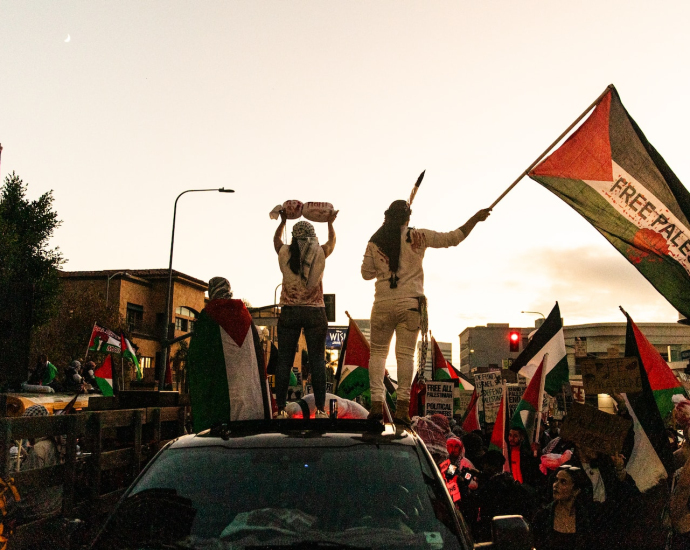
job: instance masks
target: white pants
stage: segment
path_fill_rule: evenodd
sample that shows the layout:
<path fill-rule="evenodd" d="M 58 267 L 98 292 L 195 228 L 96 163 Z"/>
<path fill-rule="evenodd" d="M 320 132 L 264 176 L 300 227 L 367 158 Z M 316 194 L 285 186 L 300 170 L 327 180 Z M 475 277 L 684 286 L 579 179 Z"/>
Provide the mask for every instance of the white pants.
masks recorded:
<path fill-rule="evenodd" d="M 385 371 L 385 363 L 393 334 L 397 335 L 395 348 L 398 380 L 397 399 L 409 401 L 414 369 L 414 356 L 417 339 L 420 331 L 420 313 L 418 309 L 418 302 L 416 298 L 406 298 L 397 300 L 387 300 L 374 303 L 371 315 L 371 344 L 369 366 L 371 401 L 384 401 L 385 397 L 384 377 Z"/>

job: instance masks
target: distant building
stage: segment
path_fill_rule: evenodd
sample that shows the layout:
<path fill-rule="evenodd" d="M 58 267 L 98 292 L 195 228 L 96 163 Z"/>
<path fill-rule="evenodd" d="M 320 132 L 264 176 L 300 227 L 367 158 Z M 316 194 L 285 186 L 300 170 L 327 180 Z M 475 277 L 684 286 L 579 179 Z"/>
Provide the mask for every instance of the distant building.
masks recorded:
<path fill-rule="evenodd" d="M 168 284 L 168 269 L 121 270 L 87 271 L 65 271 L 60 273 L 61 282 L 66 289 L 101 294 L 106 304 L 117 304 L 121 317 L 125 319 L 128 331 L 132 338 L 132 343 L 137 347 L 140 363 L 143 369 L 144 382 L 154 382 L 156 369 L 162 360 L 162 350 L 161 341 L 165 335 L 165 309 Z M 172 276 L 172 295 L 170 307 L 170 320 L 175 326 L 173 336 L 177 337 L 193 331 L 197 316 L 205 304 L 205 296 L 208 286 L 206 282 L 174 270 Z M 171 355 L 172 357 L 180 345 L 172 345 Z"/>
<path fill-rule="evenodd" d="M 465 375 L 469 376 L 480 368 L 502 368 L 505 363 L 518 357 L 519 352 L 510 352 L 510 346 L 509 335 L 511 331 L 518 330 L 521 335 L 519 348 L 521 352 L 527 342 L 529 334 L 536 328 L 510 327 L 509 323 L 489 323 L 485 326 L 468 327 L 459 334 L 460 344 L 460 364 L 458 368 Z"/>

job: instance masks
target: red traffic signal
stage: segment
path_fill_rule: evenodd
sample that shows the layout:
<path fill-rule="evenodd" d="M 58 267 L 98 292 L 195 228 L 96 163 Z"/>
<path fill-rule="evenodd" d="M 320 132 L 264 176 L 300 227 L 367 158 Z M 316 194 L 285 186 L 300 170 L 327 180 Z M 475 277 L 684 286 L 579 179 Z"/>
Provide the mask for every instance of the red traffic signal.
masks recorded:
<path fill-rule="evenodd" d="M 521 336 L 520 332 L 517 330 L 511 330 L 509 333 L 509 346 L 510 352 L 519 352 L 519 348 Z"/>

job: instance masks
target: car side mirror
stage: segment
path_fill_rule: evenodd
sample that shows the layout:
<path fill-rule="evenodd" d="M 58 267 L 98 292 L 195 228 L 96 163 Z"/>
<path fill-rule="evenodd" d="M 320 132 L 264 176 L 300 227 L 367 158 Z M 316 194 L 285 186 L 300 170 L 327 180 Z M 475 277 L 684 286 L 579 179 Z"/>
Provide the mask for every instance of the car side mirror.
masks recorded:
<path fill-rule="evenodd" d="M 492 521 L 492 542 L 480 543 L 474 545 L 475 550 L 532 550 L 533 546 L 532 537 L 529 526 L 522 516 L 518 515 L 495 516 Z"/>

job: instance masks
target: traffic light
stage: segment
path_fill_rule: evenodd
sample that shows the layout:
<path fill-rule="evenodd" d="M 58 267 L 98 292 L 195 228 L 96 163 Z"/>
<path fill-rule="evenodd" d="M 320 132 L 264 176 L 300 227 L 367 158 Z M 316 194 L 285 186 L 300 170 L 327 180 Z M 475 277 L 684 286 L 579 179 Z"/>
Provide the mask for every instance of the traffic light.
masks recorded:
<path fill-rule="evenodd" d="M 519 330 L 511 330 L 509 333 L 509 348 L 510 352 L 519 352 L 519 348 L 521 336 Z"/>

